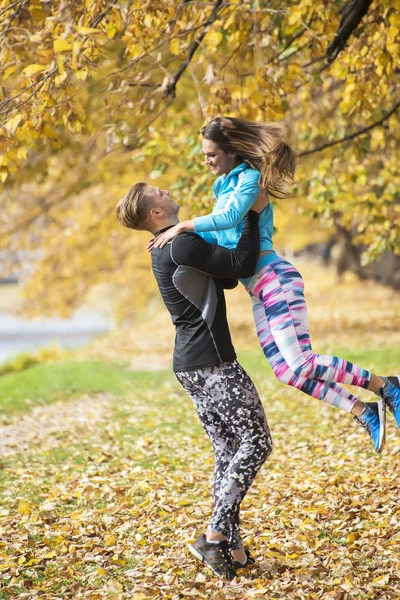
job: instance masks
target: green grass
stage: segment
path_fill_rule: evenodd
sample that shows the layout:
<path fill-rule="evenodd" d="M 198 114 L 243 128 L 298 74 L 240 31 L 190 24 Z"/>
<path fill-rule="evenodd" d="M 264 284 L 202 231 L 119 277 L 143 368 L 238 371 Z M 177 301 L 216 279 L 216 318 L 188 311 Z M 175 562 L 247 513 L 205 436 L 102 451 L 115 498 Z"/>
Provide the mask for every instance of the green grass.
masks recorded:
<path fill-rule="evenodd" d="M 159 386 L 162 381 L 173 377 L 170 373 L 158 372 L 135 373 L 127 370 L 122 364 L 97 361 L 81 361 L 66 360 L 55 363 L 44 363 L 32 366 L 20 372 L 6 374 L 0 377 L 0 414 L 11 415 L 28 410 L 35 405 L 42 405 L 80 395 L 105 392 L 118 396 L 122 395 L 127 389 Z"/>
<path fill-rule="evenodd" d="M 8 373 L 0 377 L 0 413 L 9 416 L 25 411 L 36 405 L 43 405 L 81 395 L 103 392 L 109 393 L 117 397 L 122 395 L 130 389 L 134 389 L 138 393 L 151 389 L 155 390 L 162 384 L 177 384 L 173 372 L 161 371 L 137 372 L 128 371 L 125 365 L 103 361 L 85 361 L 63 360 L 58 362 L 36 364 L 18 372 Z M 339 348 L 333 352 L 337 356 L 341 356 L 360 366 L 380 374 L 394 374 L 400 371 L 400 349 L 383 347 L 358 351 Z M 255 380 L 261 377 L 275 378 L 260 349 L 256 351 L 239 353 L 239 361 Z M 171 402 L 163 392 L 159 400 L 162 404 Z M 175 427 L 179 430 L 181 424 L 175 423 Z"/>
<path fill-rule="evenodd" d="M 212 472 L 212 449 L 190 401 L 171 372 L 131 372 L 118 363 L 62 360 L 58 362 L 43 363 L 0 377 L 0 405 L 5 413 L 29 409 L 32 405 L 102 391 L 111 395 L 106 418 L 94 427 L 67 438 L 68 443 L 58 437 L 56 447 L 39 444 L 3 459 L 0 472 L 5 492 L 1 499 L 0 529 L 7 546 L 0 549 L 17 563 L 21 557 L 39 559 L 38 568 L 9 567 L 13 578 L 0 583 L 0 600 L 32 593 L 33 586 L 43 586 L 43 596 L 63 597 L 72 584 L 77 597 L 91 590 L 101 593 L 108 580 L 118 582 L 122 587 L 116 594 L 131 593 L 133 567 L 138 571 L 137 579 L 148 580 L 149 565 L 154 588 L 150 597 L 160 597 L 157 586 L 164 581 L 184 538 L 206 525 L 210 509 Z M 270 567 L 257 575 L 257 587 L 276 585 L 273 597 L 289 597 L 277 574 L 284 569 L 295 577 L 306 568 L 301 561 L 311 553 L 334 566 L 344 559 L 352 562 L 356 590 L 366 588 L 372 579 L 395 568 L 397 556 L 390 546 L 375 564 L 373 556 L 354 561 L 356 550 L 349 548 L 348 532 L 357 532 L 372 547 L 391 536 L 393 528 L 387 515 L 396 512 L 396 456 L 392 456 L 395 422 L 390 423 L 388 451 L 377 458 L 362 430 L 355 436 L 350 417 L 278 382 L 259 349 L 239 355 L 239 361 L 255 381 L 265 406 L 274 441 L 274 452 L 245 501 L 244 523 L 247 536 L 266 528 L 270 535 L 261 540 L 256 534 L 250 542 L 261 562 L 264 556 Z M 383 348 L 358 352 L 340 351 L 333 352 L 369 369 L 373 367 L 377 373 L 395 373 L 400 362 L 400 350 Z M 189 558 L 186 564 L 181 560 L 172 575 L 171 593 L 178 596 L 196 576 L 198 565 Z M 268 556 L 270 537 L 275 545 L 290 554 L 304 547 L 291 567 Z M 105 538 L 119 528 L 116 555 L 127 561 L 125 565 L 111 562 L 112 549 L 105 546 Z M 94 563 L 85 559 L 86 553 L 98 556 L 107 575 L 97 576 Z M 322 581 L 319 564 L 307 567 L 307 578 Z M 244 598 L 254 584 L 245 578 L 235 598 Z M 357 520 L 347 521 L 354 497 L 360 500 Z M 18 512 L 19 501 L 27 502 L 33 511 L 28 516 Z M 212 577 L 201 590 L 213 598 Z M 312 514 L 325 501 L 329 514 Z M 56 543 L 57 531 L 65 538 L 66 551 L 60 551 L 64 542 Z M 52 548 L 58 554 L 50 559 L 44 555 Z M 389 504 L 388 513 L 383 514 L 379 507 Z M 303 581 L 293 580 L 293 586 L 300 589 Z M 135 538 L 141 526 L 142 543 Z M 325 584 L 324 594 L 331 591 L 330 583 Z M 312 525 L 299 529 L 298 522 Z M 309 590 L 304 587 L 304 597 L 309 597 Z M 76 552 L 70 552 L 70 545 L 76 545 Z M 100 461 L 104 452 L 109 459 Z"/>
<path fill-rule="evenodd" d="M 379 348 L 360 350 L 352 350 L 348 348 L 336 348 L 332 351 L 325 348 L 312 348 L 315 353 L 334 355 L 345 359 L 365 369 L 371 370 L 377 374 L 390 375 L 400 373 L 400 347 L 399 349 L 388 346 L 383 346 Z M 257 351 L 245 352 L 239 354 L 239 361 L 243 367 L 251 374 L 262 374 L 266 376 L 272 372 L 261 350 Z"/>

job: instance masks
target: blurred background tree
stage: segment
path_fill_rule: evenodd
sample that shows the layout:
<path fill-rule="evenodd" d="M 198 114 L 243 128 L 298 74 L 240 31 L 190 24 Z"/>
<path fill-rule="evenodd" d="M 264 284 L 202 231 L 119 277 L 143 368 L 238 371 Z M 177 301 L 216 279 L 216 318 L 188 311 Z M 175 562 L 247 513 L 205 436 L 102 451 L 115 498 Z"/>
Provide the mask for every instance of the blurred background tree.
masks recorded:
<path fill-rule="evenodd" d="M 277 250 L 293 251 L 305 245 L 326 240 L 339 229 L 357 247 L 359 259 L 366 263 L 387 252 L 400 254 L 398 145 L 400 0 L 381 2 L 368 0 L 236 1 L 205 2 L 168 0 L 128 1 L 0 0 L 0 171 L 1 199 L 0 248 L 3 271 L 25 269 L 25 310 L 31 314 L 47 313 L 70 314 L 94 285 L 106 282 L 113 285 L 116 309 L 121 318 L 130 315 L 151 293 L 153 282 L 148 276 L 149 258 L 144 249 L 148 235 L 134 233 L 120 227 L 115 218 L 115 203 L 136 181 L 145 180 L 169 189 L 191 215 L 210 210 L 212 177 L 203 165 L 199 131 L 204 122 L 217 115 L 232 115 L 260 121 L 280 120 L 287 125 L 290 141 L 299 155 L 294 198 L 276 202 Z"/>

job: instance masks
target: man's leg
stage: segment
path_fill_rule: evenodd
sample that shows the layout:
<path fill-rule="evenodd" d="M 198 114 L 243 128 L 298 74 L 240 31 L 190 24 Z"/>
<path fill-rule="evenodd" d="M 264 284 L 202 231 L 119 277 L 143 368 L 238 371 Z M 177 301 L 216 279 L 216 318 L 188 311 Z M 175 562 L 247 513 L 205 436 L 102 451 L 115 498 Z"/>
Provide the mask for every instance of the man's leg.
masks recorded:
<path fill-rule="evenodd" d="M 235 361 L 210 368 L 205 382 L 204 391 L 210 398 L 211 404 L 232 431 L 238 441 L 237 451 L 230 461 L 224 473 L 219 486 L 218 495 L 209 528 L 211 530 L 227 536 L 232 545 L 232 549 L 237 549 L 242 547 L 237 524 L 240 504 L 254 479 L 256 474 L 272 450 L 272 442 L 265 414 L 257 392 L 251 380 L 239 364 Z"/>
<path fill-rule="evenodd" d="M 269 455 L 272 449 L 272 442 L 265 414 L 257 392 L 251 380 L 239 364 L 235 361 L 231 363 L 225 363 L 211 376 L 206 380 L 206 388 L 213 400 L 213 405 L 229 423 L 239 442 L 238 450 L 227 467 L 220 485 L 219 494 L 210 523 L 210 529 L 226 535 L 227 530 L 232 537 L 235 530 L 235 523 L 240 505 L 261 466 Z M 232 548 L 238 547 L 239 540 L 232 539 Z"/>
<path fill-rule="evenodd" d="M 200 420 L 213 446 L 215 458 L 213 487 L 214 505 L 217 501 L 219 490 L 225 470 L 230 463 L 237 450 L 237 441 L 233 433 L 217 411 L 212 408 L 208 394 L 204 392 L 204 370 L 176 373 L 177 379 L 191 398 Z M 189 550 L 199 559 L 210 567 L 221 577 L 231 580 L 237 575 L 230 560 L 232 560 L 227 536 L 208 530 L 206 535 L 210 540 L 213 534 L 216 540 L 210 543 L 203 533 L 195 542 L 189 545 Z M 238 531 L 236 537 L 240 537 Z"/>
<path fill-rule="evenodd" d="M 213 493 L 214 503 L 217 502 L 220 486 L 225 472 L 233 457 L 236 453 L 238 448 L 238 442 L 232 430 L 223 419 L 218 411 L 213 408 L 209 395 L 204 391 L 205 378 L 204 373 L 204 369 L 187 372 L 180 372 L 176 373 L 177 379 L 191 398 L 200 421 L 212 444 L 215 458 L 213 481 Z"/>
<path fill-rule="evenodd" d="M 239 530 L 239 515 L 240 503 L 251 484 L 257 472 L 271 451 L 272 443 L 264 411 L 253 383 L 238 363 L 234 362 L 195 371 L 176 374 L 178 379 L 193 400 L 200 419 L 212 442 L 217 455 L 224 455 L 214 481 L 215 508 L 208 532 L 208 539 L 228 538 L 234 550 L 242 548 Z M 225 440 L 230 440 L 222 453 L 220 439 L 221 433 Z M 211 416 L 211 425 L 207 413 Z"/>

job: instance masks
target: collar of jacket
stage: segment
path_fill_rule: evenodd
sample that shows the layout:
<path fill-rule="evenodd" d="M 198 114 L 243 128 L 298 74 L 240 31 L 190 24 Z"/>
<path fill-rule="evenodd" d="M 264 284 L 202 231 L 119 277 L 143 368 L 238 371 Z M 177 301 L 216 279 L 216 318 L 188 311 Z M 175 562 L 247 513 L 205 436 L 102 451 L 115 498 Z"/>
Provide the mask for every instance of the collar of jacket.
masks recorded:
<path fill-rule="evenodd" d="M 249 166 L 246 162 L 242 162 L 229 172 L 228 175 L 223 176 L 225 181 L 232 176 L 243 171 L 248 168 L 249 168 Z"/>

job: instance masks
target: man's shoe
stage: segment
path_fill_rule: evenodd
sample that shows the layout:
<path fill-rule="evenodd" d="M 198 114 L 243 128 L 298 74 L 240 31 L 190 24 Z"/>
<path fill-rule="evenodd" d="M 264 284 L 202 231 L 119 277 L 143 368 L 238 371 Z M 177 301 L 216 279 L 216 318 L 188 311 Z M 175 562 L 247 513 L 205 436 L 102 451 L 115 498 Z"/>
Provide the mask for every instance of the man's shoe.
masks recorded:
<path fill-rule="evenodd" d="M 249 550 L 245 548 L 246 558 L 246 562 L 244 563 L 240 563 L 240 562 L 233 559 L 232 560 L 232 566 L 236 569 L 247 568 L 254 565 L 256 561 L 255 560 L 251 555 Z"/>
<path fill-rule="evenodd" d="M 367 403 L 364 409 L 360 415 L 354 416 L 354 418 L 367 432 L 371 437 L 373 441 L 375 450 L 376 452 L 381 453 L 384 447 L 386 436 L 386 417 L 385 408 L 382 400 L 379 401 Z"/>
<path fill-rule="evenodd" d="M 201 534 L 194 542 L 188 545 L 188 549 L 195 557 L 208 566 L 220 577 L 232 581 L 236 576 L 236 572 L 233 566 L 229 548 L 229 544 L 227 540 L 223 540 L 217 543 L 209 543 L 206 539 L 205 534 Z"/>
<path fill-rule="evenodd" d="M 382 398 L 385 406 L 387 406 L 394 416 L 397 424 L 400 428 L 400 388 L 395 385 L 389 381 L 393 378 L 385 378 L 386 382 L 384 386 L 379 390 L 380 395 Z"/>

